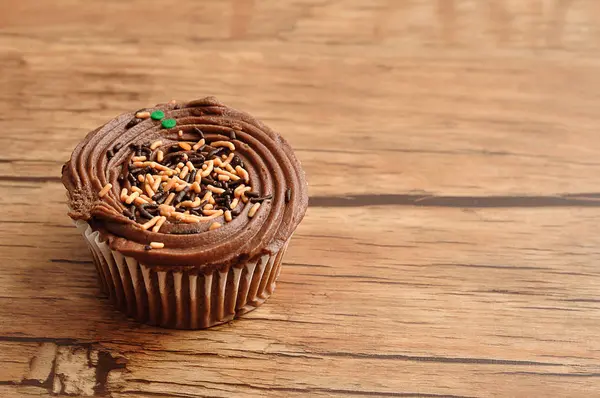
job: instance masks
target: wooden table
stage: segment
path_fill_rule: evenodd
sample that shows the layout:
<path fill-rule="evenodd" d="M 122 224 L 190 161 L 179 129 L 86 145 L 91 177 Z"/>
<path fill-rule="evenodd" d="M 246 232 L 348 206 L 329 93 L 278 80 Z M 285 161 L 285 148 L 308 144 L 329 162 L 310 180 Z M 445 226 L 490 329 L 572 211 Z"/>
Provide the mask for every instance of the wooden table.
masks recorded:
<path fill-rule="evenodd" d="M 277 0 L 143 1 L 3 0 L 0 16 L 0 190 L 0 397 L 64 395 L 126 397 L 347 397 L 600 396 L 600 3 L 596 0 Z M 60 171 L 75 144 L 89 131 L 119 113 L 175 98 L 186 100 L 213 94 L 228 104 L 257 115 L 292 142 L 310 180 L 311 206 L 290 247 L 274 298 L 241 320 L 206 331 L 172 331 L 139 325 L 113 310 L 100 296 L 87 247 L 67 217 Z"/>

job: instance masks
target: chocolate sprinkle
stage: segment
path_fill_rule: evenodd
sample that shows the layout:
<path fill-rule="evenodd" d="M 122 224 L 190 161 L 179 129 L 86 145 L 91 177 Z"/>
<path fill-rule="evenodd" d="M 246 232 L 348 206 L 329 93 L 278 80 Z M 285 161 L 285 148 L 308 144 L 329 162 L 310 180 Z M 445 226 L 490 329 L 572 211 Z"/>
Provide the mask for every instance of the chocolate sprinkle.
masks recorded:
<path fill-rule="evenodd" d="M 187 187 L 186 187 L 175 197 L 174 202 L 176 204 L 180 203 L 188 192 L 189 192 L 190 188 L 189 186 Z"/>
<path fill-rule="evenodd" d="M 231 162 L 231 166 L 235 169 L 235 167 L 241 163 L 241 160 L 238 155 L 235 155 L 232 160 Z"/>
<path fill-rule="evenodd" d="M 287 188 L 285 194 L 285 202 L 286 204 L 290 202 L 291 198 L 292 191 L 291 188 Z"/>
<path fill-rule="evenodd" d="M 219 156 L 228 148 L 224 147 L 220 147 L 216 149 L 215 149 L 208 153 L 207 158 L 212 158 L 216 156 Z"/>
<path fill-rule="evenodd" d="M 154 216 L 147 211 L 144 204 L 142 204 L 138 209 L 139 212 L 141 216 L 148 219 L 152 219 Z"/>
<path fill-rule="evenodd" d="M 266 200 L 272 199 L 272 195 L 271 194 L 261 197 L 254 197 L 250 198 L 250 202 L 253 203 L 261 203 Z M 246 196 L 248 193 L 247 191 Z"/>
<path fill-rule="evenodd" d="M 255 192 L 246 192 L 245 195 L 246 196 L 249 198 L 257 198 L 261 195 L 259 193 Z"/>
<path fill-rule="evenodd" d="M 132 204 L 129 209 L 129 211 L 133 216 L 132 220 L 136 221 L 137 223 L 136 210 L 136 206 L 133 204 Z"/>
<path fill-rule="evenodd" d="M 201 138 L 199 139 L 204 139 L 205 137 L 203 133 L 199 128 L 195 127 L 194 130 L 194 132 Z"/>
<path fill-rule="evenodd" d="M 153 249 L 152 248 L 150 245 L 145 245 L 144 248 L 144 250 L 148 251 Z"/>
<path fill-rule="evenodd" d="M 228 185 L 229 189 L 233 189 L 240 185 L 244 183 L 244 181 L 243 179 L 239 179 L 239 180 L 231 182 L 228 183 Z"/>
<path fill-rule="evenodd" d="M 166 195 L 161 197 L 155 201 L 159 204 L 164 204 L 164 203 L 166 200 L 168 196 L 169 195 L 165 192 Z"/>
<path fill-rule="evenodd" d="M 212 186 L 219 184 L 212 179 L 207 177 L 202 177 L 201 179 L 201 183 L 207 185 L 214 185 Z"/>
<path fill-rule="evenodd" d="M 135 218 L 133 214 L 127 209 L 124 209 L 123 211 L 123 215 L 124 215 L 128 218 L 134 220 Z"/>
<path fill-rule="evenodd" d="M 127 129 L 131 128 L 143 121 L 143 119 L 135 118 L 135 117 L 129 121 L 126 126 Z"/>
<path fill-rule="evenodd" d="M 187 182 L 191 182 L 195 181 L 196 176 L 198 172 L 198 170 L 193 170 L 189 175 L 188 173 L 189 179 L 188 177 Z"/>
<path fill-rule="evenodd" d="M 196 167 L 199 168 L 201 168 L 204 163 L 205 160 L 203 156 L 200 158 L 195 158 L 192 160 L 189 161 Z"/>
<path fill-rule="evenodd" d="M 191 209 L 191 210 L 196 211 L 202 210 L 202 209 L 208 202 L 208 200 L 205 200 L 201 202 L 199 206 L 192 208 Z"/>
<path fill-rule="evenodd" d="M 236 138 L 236 134 L 234 130 L 231 130 L 229 134 L 229 136 L 231 140 L 235 140 Z"/>

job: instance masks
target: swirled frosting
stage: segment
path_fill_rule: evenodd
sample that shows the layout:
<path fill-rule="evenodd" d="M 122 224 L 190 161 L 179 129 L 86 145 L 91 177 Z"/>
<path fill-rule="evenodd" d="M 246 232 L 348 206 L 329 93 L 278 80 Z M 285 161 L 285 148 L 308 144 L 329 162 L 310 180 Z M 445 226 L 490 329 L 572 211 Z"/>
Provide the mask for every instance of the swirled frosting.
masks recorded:
<path fill-rule="evenodd" d="M 229 108 L 212 97 L 181 104 L 174 103 L 160 104 L 155 107 L 122 114 L 89 134 L 73 151 L 71 158 L 63 167 L 62 180 L 68 192 L 71 219 L 86 221 L 108 241 L 111 249 L 132 257 L 149 266 L 208 271 L 235 264 L 265 253 L 274 253 L 284 245 L 304 216 L 308 204 L 307 187 L 303 171 L 290 146 L 282 137 L 248 114 Z M 193 156 L 205 148 L 191 149 L 185 145 L 178 146 L 180 142 L 194 143 L 204 138 L 210 150 L 210 142 L 229 141 L 235 145 L 236 161 L 243 165 L 248 174 L 246 183 L 258 197 L 265 198 L 254 215 L 251 210 L 255 203 L 244 198 L 245 204 L 240 200 L 234 218 L 227 220 L 225 215 L 216 213 L 210 221 L 186 222 L 170 218 L 158 229 L 146 229 L 142 226 L 149 220 L 131 213 L 131 207 L 124 201 L 123 192 L 132 193 L 132 161 L 142 146 L 148 153 L 148 160 L 155 159 L 158 149 L 168 157 Z M 140 118 L 135 115 L 161 114 L 161 110 L 165 118 Z M 164 243 L 164 248 L 149 250 L 150 242 Z M 217 182 L 217 186 L 227 188 L 227 184 Z M 210 228 L 215 223 L 221 224 L 219 228 Z M 150 154 L 151 143 L 157 143 Z"/>

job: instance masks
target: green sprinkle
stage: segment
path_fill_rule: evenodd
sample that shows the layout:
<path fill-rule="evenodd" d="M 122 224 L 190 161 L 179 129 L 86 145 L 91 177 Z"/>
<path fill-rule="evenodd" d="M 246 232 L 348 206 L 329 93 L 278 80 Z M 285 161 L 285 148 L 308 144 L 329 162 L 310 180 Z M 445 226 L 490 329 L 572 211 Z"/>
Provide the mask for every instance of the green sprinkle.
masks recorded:
<path fill-rule="evenodd" d="M 165 116 L 164 112 L 160 110 L 157 110 L 151 113 L 151 118 L 154 120 L 162 120 Z"/>
<path fill-rule="evenodd" d="M 163 120 L 162 121 L 162 127 L 166 129 L 168 129 L 172 128 L 176 126 L 176 120 L 174 119 L 165 119 Z"/>

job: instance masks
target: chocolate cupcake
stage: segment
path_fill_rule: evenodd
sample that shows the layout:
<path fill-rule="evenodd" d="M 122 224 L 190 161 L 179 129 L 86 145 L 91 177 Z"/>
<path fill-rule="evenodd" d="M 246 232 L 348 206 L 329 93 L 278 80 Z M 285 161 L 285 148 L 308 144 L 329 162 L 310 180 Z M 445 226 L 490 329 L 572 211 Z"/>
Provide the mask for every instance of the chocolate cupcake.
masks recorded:
<path fill-rule="evenodd" d="M 226 322 L 259 306 L 273 293 L 283 257 L 291 237 L 306 211 L 308 199 L 304 173 L 289 144 L 276 133 L 248 114 L 227 107 L 211 97 L 181 104 L 173 102 L 121 115 L 90 133 L 77 147 L 63 168 L 62 179 L 67 191 L 71 217 L 82 232 L 91 250 L 102 290 L 120 310 L 141 322 L 172 328 L 200 329 Z"/>

